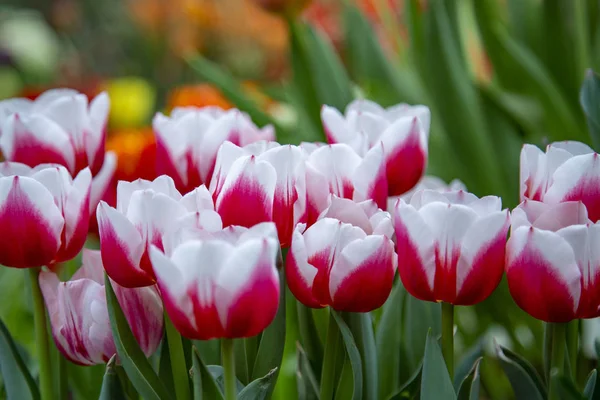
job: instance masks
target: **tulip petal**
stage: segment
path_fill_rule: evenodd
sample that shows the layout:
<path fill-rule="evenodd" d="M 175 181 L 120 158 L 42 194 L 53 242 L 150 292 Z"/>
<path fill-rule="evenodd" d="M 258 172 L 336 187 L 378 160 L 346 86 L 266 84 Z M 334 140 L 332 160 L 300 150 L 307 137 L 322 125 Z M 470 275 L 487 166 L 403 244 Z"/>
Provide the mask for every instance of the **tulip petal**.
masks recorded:
<path fill-rule="evenodd" d="M 250 227 L 258 223 L 272 220 L 273 214 L 273 200 L 277 176 L 275 169 L 267 162 L 258 160 L 253 156 L 239 158 L 232 166 L 228 173 L 222 188 L 216 200 L 216 211 L 221 215 L 224 226 L 235 225 Z"/>
<path fill-rule="evenodd" d="M 139 267 L 140 262 L 145 250 L 141 235 L 134 225 L 123 215 L 113 208 L 101 201 L 97 210 L 97 217 L 99 229 L 100 245 L 102 256 L 102 260 L 108 275 L 119 284 L 126 287 L 133 287 L 148 286 L 154 284 L 152 277 L 149 273 Z"/>
<path fill-rule="evenodd" d="M 90 199 L 90 214 L 94 214 L 99 203 L 106 193 L 112 181 L 117 165 L 117 158 L 115 152 L 107 152 L 104 157 L 104 161 L 100 170 L 93 178 L 91 186 Z"/>
<path fill-rule="evenodd" d="M 308 263 L 308 254 L 302 234 L 305 228 L 305 224 L 300 224 L 293 233 L 291 247 L 286 258 L 286 277 L 289 288 L 293 295 L 302 303 L 308 307 L 315 308 L 319 308 L 323 307 L 313 295 L 312 290 L 314 280 L 317 273 L 318 269 Z"/>
<path fill-rule="evenodd" d="M 266 238 L 247 241 L 237 247 L 224 265 L 217 278 L 217 289 L 215 298 L 221 322 L 225 329 L 225 336 L 232 338 L 255 336 L 264 330 L 271 322 L 276 315 L 279 304 L 279 278 L 275 265 L 279 244 L 273 239 Z"/>
<path fill-rule="evenodd" d="M 497 212 L 478 219 L 468 230 L 462 242 L 459 260 L 456 269 L 456 298 L 452 304 L 459 305 L 470 305 L 478 303 L 487 298 L 499 284 L 504 271 L 506 239 L 509 225 L 508 211 L 503 212 Z"/>
<path fill-rule="evenodd" d="M 580 280 L 581 276 L 572 248 L 565 240 L 555 233 L 538 229 L 522 227 L 512 232 L 506 248 L 506 271 L 510 292 L 517 305 L 535 318 L 548 322 L 567 322 L 575 318 L 581 292 Z"/>
<path fill-rule="evenodd" d="M 9 160 L 23 163 L 32 167 L 45 163 L 56 163 L 64 166 L 72 172 L 75 167 L 75 154 L 68 134 L 55 122 L 43 116 L 36 114 L 26 117 L 22 117 L 18 114 L 12 114 L 3 125 L 0 145 L 3 155 Z"/>
<path fill-rule="evenodd" d="M 328 143 L 332 144 L 339 143 L 348 143 L 351 139 L 351 135 L 354 133 L 346 121 L 343 115 L 334 107 L 324 105 L 321 109 L 321 118 Z"/>
<path fill-rule="evenodd" d="M 93 99 L 89 106 L 89 122 L 90 126 L 86 132 L 85 141 L 85 148 L 87 157 L 91 171 L 94 176 L 99 173 L 104 163 L 105 153 L 106 130 L 107 122 L 110 106 L 110 100 L 106 92 L 102 92 Z"/>
<path fill-rule="evenodd" d="M 64 220 L 50 192 L 40 183 L 31 178 L 15 176 L 13 177 L 0 178 L 0 231 L 8 233 L 0 243 L 0 264 L 18 268 L 43 266 L 51 262 L 55 256 L 60 246 L 61 233 L 64 226 Z"/>
<path fill-rule="evenodd" d="M 388 185 L 386 175 L 385 159 L 382 145 L 378 145 L 369 150 L 360 164 L 353 173 L 353 181 L 354 191 L 353 196 L 342 196 L 340 197 L 352 198 L 356 201 L 362 201 L 370 199 L 374 200 L 378 207 L 384 210 L 387 205 Z"/>
<path fill-rule="evenodd" d="M 393 242 L 381 235 L 373 235 L 361 240 L 356 240 L 350 243 L 343 249 L 331 268 L 329 284 L 329 289 L 332 299 L 332 308 L 340 311 L 359 312 L 368 312 L 381 307 L 388 297 L 392 288 L 397 262 Z"/>

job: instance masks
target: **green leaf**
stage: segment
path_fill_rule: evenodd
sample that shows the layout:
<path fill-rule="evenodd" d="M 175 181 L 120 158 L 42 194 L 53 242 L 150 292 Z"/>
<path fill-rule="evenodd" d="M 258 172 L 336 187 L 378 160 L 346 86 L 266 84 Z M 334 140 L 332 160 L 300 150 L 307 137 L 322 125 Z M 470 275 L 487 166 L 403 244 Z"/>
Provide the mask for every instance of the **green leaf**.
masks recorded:
<path fill-rule="evenodd" d="M 552 384 L 556 385 L 560 400 L 586 400 L 586 397 L 582 394 L 579 391 L 572 381 L 568 378 L 564 376 L 553 375 L 552 380 Z"/>
<path fill-rule="evenodd" d="M 456 395 L 440 348 L 430 329 L 427 335 L 422 371 L 421 382 L 421 400 L 456 399 Z"/>
<path fill-rule="evenodd" d="M 158 371 L 158 376 L 161 381 L 165 386 L 171 393 L 175 393 L 172 368 L 168 344 L 168 340 L 167 335 L 163 335 L 163 339 L 161 345 L 159 364 Z"/>
<path fill-rule="evenodd" d="M 30 399 L 36 400 L 41 398 L 35 381 L 29 372 L 20 354 L 14 341 L 4 323 L 0 319 L 0 370 L 4 383 L 4 388 L 8 399 L 21 399 L 25 400 Z"/>
<path fill-rule="evenodd" d="M 479 368 L 482 358 L 478 358 L 475 362 L 469 374 L 465 377 L 460 386 L 458 390 L 458 400 L 479 400 L 480 376 Z"/>
<path fill-rule="evenodd" d="M 296 355 L 297 357 L 297 371 L 296 371 L 298 382 L 299 393 L 302 392 L 303 396 L 298 398 L 301 399 L 310 400 L 319 398 L 320 389 L 318 381 L 305 352 L 298 342 Z"/>
<path fill-rule="evenodd" d="M 192 358 L 193 360 L 192 377 L 194 392 L 194 400 L 220 400 L 224 399 L 222 391 L 217 384 L 211 373 L 207 368 L 200 356 L 196 347 L 193 347 Z"/>
<path fill-rule="evenodd" d="M 115 365 L 116 355 L 114 355 L 109 361 L 106 366 L 106 371 L 103 378 L 102 387 L 100 395 L 99 400 L 125 400 L 126 397 L 115 369 Z"/>
<path fill-rule="evenodd" d="M 363 390 L 363 399 L 368 400 L 377 400 L 379 395 L 378 386 L 378 373 L 377 354 L 371 313 L 348 313 L 345 318 L 358 348 L 362 361 L 363 381 L 364 385 Z"/>
<path fill-rule="evenodd" d="M 344 321 L 335 310 L 331 309 L 330 312 L 338 326 L 341 333 L 346 352 L 351 364 L 353 376 L 353 392 L 352 399 L 357 400 L 362 399 L 363 393 L 363 374 L 360 354 L 350 330 Z"/>
<path fill-rule="evenodd" d="M 279 370 L 282 362 L 286 337 L 286 288 L 285 275 L 282 268 L 280 275 L 280 292 L 279 307 L 276 316 L 269 326 L 264 330 L 261 336 L 257 354 L 251 373 L 252 380 L 255 380 L 262 376 L 268 375 L 274 369 Z"/>
<path fill-rule="evenodd" d="M 600 151 L 600 76 L 591 70 L 588 70 L 580 93 L 580 102 L 587 119 L 587 122 L 592 142 L 596 151 Z"/>
<path fill-rule="evenodd" d="M 169 392 L 154 371 L 138 344 L 122 311 L 113 289 L 109 278 L 105 275 L 105 286 L 108 309 L 111 327 L 118 355 L 120 360 L 127 375 L 137 391 L 146 399 L 155 399 L 159 400 L 172 398 Z"/>
<path fill-rule="evenodd" d="M 224 385 L 224 370 L 222 366 L 218 365 L 208 365 L 207 368 L 217 385 L 223 393 L 225 392 Z M 245 386 L 236 378 L 236 391 L 239 393 Z"/>
<path fill-rule="evenodd" d="M 544 400 L 547 394 L 541 379 L 533 367 L 528 361 L 507 349 L 496 344 L 496 353 L 503 369 L 510 382 L 517 399 Z"/>
<path fill-rule="evenodd" d="M 300 341 L 313 370 L 317 376 L 320 376 L 323 357 L 323 346 L 319 336 L 311 309 L 294 299 L 297 306 L 298 326 Z"/>
<path fill-rule="evenodd" d="M 410 400 L 417 399 L 420 392 L 422 369 L 422 362 L 418 367 L 403 385 L 392 395 L 387 400 Z"/>
<path fill-rule="evenodd" d="M 455 370 L 454 382 L 453 382 L 455 390 L 458 392 L 458 390 L 467 376 L 473 372 L 473 368 L 479 361 L 483 355 L 483 340 L 480 340 L 466 352 L 460 361 L 459 361 Z"/>
<path fill-rule="evenodd" d="M 402 348 L 402 315 L 406 293 L 402 284 L 398 281 L 393 290 L 389 298 L 383 306 L 383 312 L 376 331 L 376 348 L 378 365 L 379 381 L 379 396 L 382 400 L 386 398 L 397 390 L 399 386 L 400 368 L 400 360 Z"/>
<path fill-rule="evenodd" d="M 245 385 L 250 382 L 247 359 L 246 348 L 245 344 L 243 340 L 234 341 L 234 348 L 235 370 L 235 374 L 238 379 Z"/>
<path fill-rule="evenodd" d="M 353 376 L 351 363 L 349 357 L 345 355 L 340 375 L 335 393 L 335 400 L 344 400 L 352 398 L 353 390 Z"/>
<path fill-rule="evenodd" d="M 197 340 L 193 341 L 193 345 L 197 350 L 201 358 L 205 363 L 207 365 L 217 365 L 221 363 L 220 346 L 220 339 L 213 339 L 211 340 Z"/>
<path fill-rule="evenodd" d="M 597 381 L 597 369 L 593 369 L 590 373 L 587 378 L 583 393 L 585 397 L 589 400 L 593 399 L 593 397 Z"/>
<path fill-rule="evenodd" d="M 438 336 L 441 332 L 440 322 L 441 320 L 441 307 L 439 303 L 428 302 L 419 300 L 411 296 L 406 296 L 405 305 L 406 308 L 403 326 L 404 332 L 403 337 L 405 341 L 406 360 L 409 371 L 414 371 L 417 366 L 422 361 L 428 331 L 432 329 L 434 335 Z"/>
<path fill-rule="evenodd" d="M 275 384 L 277 377 L 277 372 L 278 368 L 273 368 L 268 374 L 261 378 L 255 380 L 249 383 L 238 395 L 238 400 L 263 400 L 267 399 L 273 388 Z"/>

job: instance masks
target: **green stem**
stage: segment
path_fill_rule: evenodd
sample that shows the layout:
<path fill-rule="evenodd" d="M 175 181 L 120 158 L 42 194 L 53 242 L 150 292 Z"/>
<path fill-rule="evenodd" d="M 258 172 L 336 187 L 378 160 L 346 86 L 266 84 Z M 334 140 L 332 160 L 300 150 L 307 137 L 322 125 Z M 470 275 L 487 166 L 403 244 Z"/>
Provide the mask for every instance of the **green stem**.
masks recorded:
<path fill-rule="evenodd" d="M 565 353 L 565 345 L 567 324 L 563 323 L 551 323 L 552 335 L 552 347 L 550 375 L 551 377 L 556 375 L 560 376 L 564 375 Z M 555 383 L 551 378 L 549 386 L 549 400 L 559 400 L 560 396 L 556 389 Z"/>
<path fill-rule="evenodd" d="M 35 332 L 35 337 L 39 362 L 39 376 L 41 400 L 51 400 L 54 398 L 53 385 L 53 380 L 51 370 L 51 363 L 48 339 L 46 312 L 44 301 L 40 288 L 38 278 L 40 268 L 29 268 L 29 272 L 31 284 L 33 305 Z"/>
<path fill-rule="evenodd" d="M 576 379 L 576 375 L 578 356 L 579 334 L 579 320 L 574 320 L 569 323 L 567 329 L 566 335 L 569 364 L 571 369 L 571 375 L 575 383 Z"/>
<path fill-rule="evenodd" d="M 59 363 L 59 400 L 66 400 L 69 398 L 68 387 L 67 363 L 67 360 L 59 353 L 58 357 Z"/>
<path fill-rule="evenodd" d="M 341 334 L 338 325 L 330 311 L 326 343 L 324 353 L 321 378 L 320 399 L 323 400 L 329 400 L 333 399 L 334 392 L 336 383 L 337 383 L 336 377 L 338 370 L 338 349 L 341 343 Z"/>
<path fill-rule="evenodd" d="M 444 357 L 450 378 L 454 380 L 454 344 L 453 340 L 454 326 L 454 305 L 442 301 L 442 324 L 441 328 L 442 330 L 441 341 L 442 353 Z"/>
<path fill-rule="evenodd" d="M 224 369 L 225 400 L 235 400 L 237 396 L 235 369 L 234 346 L 233 339 L 223 338 L 221 341 L 221 351 L 222 365 Z"/>
<path fill-rule="evenodd" d="M 167 314 L 165 312 L 165 328 L 173 377 L 173 381 L 175 388 L 175 392 L 177 400 L 186 400 L 190 398 L 189 383 L 181 336 L 174 326 Z"/>

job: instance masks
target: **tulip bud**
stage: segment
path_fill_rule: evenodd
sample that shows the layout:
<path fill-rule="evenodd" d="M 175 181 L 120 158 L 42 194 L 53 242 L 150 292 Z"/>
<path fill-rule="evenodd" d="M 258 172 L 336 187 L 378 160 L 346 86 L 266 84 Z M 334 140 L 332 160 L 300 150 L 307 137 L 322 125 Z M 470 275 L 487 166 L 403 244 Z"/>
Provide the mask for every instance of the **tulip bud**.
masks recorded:
<path fill-rule="evenodd" d="M 422 105 L 412 106 L 401 104 L 385 109 L 377 104 L 367 100 L 356 100 L 348 105 L 344 116 L 334 107 L 323 106 L 321 116 L 327 139 L 329 143 L 345 143 L 351 146 L 359 155 L 364 156 L 370 148 L 382 145 L 385 153 L 385 162 L 389 196 L 397 196 L 406 192 L 415 186 L 425 171 L 428 154 L 428 141 L 430 121 L 430 112 L 428 108 Z"/>
<path fill-rule="evenodd" d="M 0 102 L 0 148 L 6 160 L 20 162 L 32 167 L 46 163 L 54 163 L 62 165 L 74 176 L 89 165 L 92 175 L 96 175 L 103 165 L 107 121 L 110 104 L 107 93 L 101 93 L 88 104 L 87 96 L 71 89 L 53 89 L 45 92 L 32 101 L 25 99 L 11 99 Z"/>
<path fill-rule="evenodd" d="M 209 185 L 215 165 L 218 150 L 225 141 L 229 141 L 241 147 L 260 140 L 275 141 L 274 129 L 270 125 L 261 129 L 256 126 L 246 114 L 236 109 L 226 111 L 216 107 L 210 107 L 198 108 L 190 107 L 188 108 L 175 108 L 169 117 L 159 113 L 154 117 L 153 124 L 157 142 L 157 174 L 168 174 L 173 178 L 178 189 L 184 194 L 203 184 Z"/>
<path fill-rule="evenodd" d="M 305 224 L 300 224 L 294 232 L 291 248 L 286 261 L 286 272 L 289 288 L 298 300 L 309 307 L 316 308 L 328 306 L 340 311 L 367 312 L 381 307 L 390 294 L 397 265 L 397 258 L 394 250 L 392 221 L 389 214 L 378 209 L 376 204 L 370 200 L 359 203 L 332 196 L 329 207 L 313 225 L 307 228 Z"/>
<path fill-rule="evenodd" d="M 0 163 L 0 229 L 8 234 L 0 243 L 0 265 L 21 268 L 45 266 L 51 263 L 69 260 L 76 256 L 84 245 L 88 228 L 91 176 L 89 168 L 82 170 L 74 180 L 63 166 L 46 164 L 31 168 L 23 164 L 12 162 Z"/>
<path fill-rule="evenodd" d="M 185 240 L 175 245 L 173 249 L 165 254 L 155 246 L 151 248 L 150 257 L 166 310 L 174 325 L 182 335 L 191 339 L 204 340 L 215 338 L 237 338 L 257 335 L 269 325 L 275 316 L 279 305 L 279 277 L 276 267 L 279 245 L 274 224 L 264 223 L 249 229 L 240 227 L 231 227 L 219 232 L 215 232 L 208 238 Z"/>
<path fill-rule="evenodd" d="M 394 218 L 399 266 L 399 275 L 407 291 L 418 299 L 429 301 L 441 301 L 457 305 L 471 305 L 482 301 L 490 295 L 500 282 L 504 268 L 506 235 L 509 227 L 508 210 L 501 210 L 501 199 L 494 196 L 487 196 L 480 199 L 473 195 L 464 191 L 440 192 L 429 190 L 423 190 L 413 195 L 409 204 L 400 198 L 395 208 Z"/>
<path fill-rule="evenodd" d="M 512 229 L 507 245 L 506 268 L 508 285 L 512 296 L 520 307 L 535 318 L 548 322 L 566 322 L 578 318 L 594 318 L 600 315 L 600 251 L 597 244 L 600 243 L 600 222 L 593 224 L 588 218 L 586 208 L 582 202 L 568 202 L 552 205 L 526 199 L 511 213 Z"/>
<path fill-rule="evenodd" d="M 210 189 L 214 196 L 216 209 L 222 217 L 224 226 L 237 225 L 249 227 L 261 222 L 272 221 L 276 224 L 282 247 L 289 246 L 293 229 L 298 223 L 306 221 L 305 153 L 300 147 L 288 145 L 282 146 L 274 142 L 257 142 L 242 148 L 227 142 L 221 145 Z"/>
<path fill-rule="evenodd" d="M 600 160 L 597 153 L 585 144 L 571 141 L 551 143 L 547 148 L 545 153 L 535 146 L 527 144 L 522 147 L 520 163 L 521 200 L 529 199 L 554 204 L 570 201 L 582 201 L 586 207 L 590 219 L 595 222 L 600 220 L 600 192 L 598 188 L 600 184 Z"/>
<path fill-rule="evenodd" d="M 53 338 L 58 350 L 69 360 L 80 365 L 91 365 L 105 363 L 117 352 L 111 329 L 105 293 L 103 268 L 100 253 L 96 251 L 83 250 L 83 264 L 68 282 L 61 282 L 53 272 L 41 272 L 39 276 L 40 286 L 50 318 Z M 155 287 L 126 289 L 113 282 L 112 283 L 118 302 L 141 349 L 148 357 L 155 352 L 162 338 L 163 330 L 163 306 L 159 295 Z"/>
<path fill-rule="evenodd" d="M 180 220 L 190 215 L 198 217 L 198 222 L 220 230 L 221 220 L 214 210 L 212 199 L 207 189 L 202 186 L 184 196 L 178 192 L 172 179 L 164 175 L 150 182 L 140 179 L 133 182 L 119 182 L 117 189 L 117 208 L 110 207 L 106 202 L 101 202 L 97 210 L 97 215 L 102 259 L 108 275 L 122 286 L 129 287 L 149 286 L 154 284 L 154 275 L 149 258 L 149 247 L 153 245 L 163 250 L 162 235 L 178 225 Z"/>

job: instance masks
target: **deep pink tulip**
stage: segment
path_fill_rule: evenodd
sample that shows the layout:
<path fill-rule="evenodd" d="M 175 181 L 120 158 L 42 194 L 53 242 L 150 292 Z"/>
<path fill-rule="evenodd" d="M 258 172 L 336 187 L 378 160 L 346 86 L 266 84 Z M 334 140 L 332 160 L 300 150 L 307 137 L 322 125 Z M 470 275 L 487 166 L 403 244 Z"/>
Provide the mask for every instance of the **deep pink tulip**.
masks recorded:
<path fill-rule="evenodd" d="M 340 311 L 367 312 L 381 307 L 390 294 L 397 265 L 397 258 L 394 250 L 392 221 L 389 213 L 381 211 L 373 201 L 369 200 L 359 203 L 349 200 L 332 196 L 329 207 L 313 225 L 307 228 L 305 224 L 299 224 L 294 233 L 291 248 L 286 259 L 286 275 L 289 287 L 297 299 L 308 307 L 317 308 L 328 306 Z"/>
<path fill-rule="evenodd" d="M 545 153 L 535 146 L 527 144 L 522 147 L 520 163 L 521 200 L 529 199 L 554 204 L 569 201 L 582 201 L 587 208 L 589 218 L 594 222 L 600 220 L 600 159 L 597 153 L 583 143 L 568 141 L 552 143 L 548 146 Z"/>
<path fill-rule="evenodd" d="M 260 129 L 253 123 L 248 115 L 236 109 L 226 111 L 216 107 L 207 107 L 201 108 L 187 107 L 174 109 L 169 117 L 159 113 L 154 117 L 153 125 L 157 141 L 157 173 L 169 175 L 173 178 L 178 189 L 184 194 L 203 184 L 209 186 L 215 165 L 218 150 L 223 142 L 229 141 L 239 146 L 243 146 L 261 140 L 271 141 L 275 140 L 275 131 L 270 125 Z"/>
<path fill-rule="evenodd" d="M 23 163 L 32 167 L 46 163 L 55 163 L 65 166 L 73 176 L 89 165 L 92 175 L 96 175 L 104 164 L 106 127 L 110 104 L 107 93 L 101 93 L 88 104 L 87 96 L 71 89 L 53 89 L 45 92 L 33 101 L 25 99 L 11 99 L 0 102 L 0 147 L 5 159 Z"/>
<path fill-rule="evenodd" d="M 385 170 L 385 163 L 382 145 L 376 146 L 369 150 L 364 157 L 359 156 L 351 147 L 345 144 L 334 144 L 321 146 L 313 150 L 308 156 L 306 163 L 306 184 L 308 200 L 307 206 L 308 222 L 309 226 L 316 221 L 320 213 L 324 211 L 329 205 L 330 194 L 343 198 L 351 199 L 359 202 L 373 199 L 379 208 L 385 209 L 387 205 L 387 182 Z"/>
<path fill-rule="evenodd" d="M 511 214 L 511 235 L 507 243 L 506 268 L 509 289 L 516 303 L 524 310 L 535 318 L 548 322 L 566 322 L 578 318 L 592 318 L 600 316 L 600 226 L 600 222 L 594 224 L 588 219 L 586 207 L 580 202 L 568 202 L 552 205 L 526 199 Z"/>
<path fill-rule="evenodd" d="M 51 263 L 69 260 L 76 256 L 84 245 L 88 229 L 91 176 L 89 168 L 82 170 L 74 180 L 63 166 L 47 164 L 32 168 L 16 162 L 5 162 L 0 164 L 0 230 L 6 233 L 0 243 L 0 264 L 7 266 L 21 268 L 45 266 Z"/>
<path fill-rule="evenodd" d="M 165 254 L 159 248 L 152 246 L 150 256 L 166 310 L 174 325 L 183 336 L 193 339 L 204 340 L 215 338 L 237 338 L 257 335 L 269 325 L 275 316 L 279 305 L 279 278 L 276 266 L 279 250 L 276 229 L 273 223 L 263 223 L 251 228 L 231 227 L 202 239 L 185 240 L 176 244 Z"/>
<path fill-rule="evenodd" d="M 177 190 L 172 179 L 164 175 L 152 181 L 139 179 L 133 182 L 119 181 L 117 188 L 117 207 L 113 208 L 103 201 L 99 205 L 97 211 L 101 252 L 104 265 L 109 276 L 122 286 L 129 287 L 149 286 L 155 284 L 154 275 L 149 258 L 149 249 L 152 245 L 163 249 L 162 236 L 179 224 L 181 219 L 190 215 L 209 224 L 217 224 L 217 228 L 221 228 L 221 220 L 214 210 L 211 195 L 203 185 L 183 197 Z"/>
<path fill-rule="evenodd" d="M 431 190 L 423 190 L 413 195 L 409 203 L 399 199 L 394 211 L 394 223 L 396 235 L 400 277 L 407 291 L 418 299 L 429 301 L 442 301 L 457 305 L 471 305 L 482 301 L 490 295 L 500 282 L 504 269 L 506 237 L 509 226 L 508 210 L 501 210 L 501 199 L 494 196 L 487 196 L 480 199 L 473 195 L 463 191 L 439 192 Z"/>
<path fill-rule="evenodd" d="M 68 282 L 61 282 L 53 272 L 41 272 L 39 278 L 40 285 L 49 315 L 54 341 L 59 351 L 69 360 L 79 365 L 90 365 L 106 363 L 116 352 L 110 324 L 105 293 L 105 284 L 101 257 L 99 251 L 83 250 L 83 264 Z M 128 289 L 111 282 L 116 296 L 135 337 L 146 356 L 150 356 L 157 348 L 162 338 L 163 330 L 163 306 L 159 295 L 155 287 Z"/>
<path fill-rule="evenodd" d="M 277 227 L 282 247 L 289 246 L 293 230 L 298 223 L 306 221 L 306 194 L 305 151 L 298 146 L 286 145 L 282 146 L 274 142 L 258 142 L 242 148 L 226 141 L 221 147 L 210 189 L 215 200 L 216 209 L 222 217 L 224 226 L 236 225 L 250 227 L 261 222 L 274 221 Z"/>
<path fill-rule="evenodd" d="M 428 108 L 422 105 L 412 106 L 401 104 L 385 109 L 372 101 L 364 100 L 357 100 L 348 105 L 344 116 L 334 107 L 324 106 L 321 111 L 321 116 L 327 139 L 329 143 L 344 143 L 350 145 L 359 155 L 364 156 L 369 149 L 382 144 L 384 148 L 389 196 L 401 195 L 415 186 L 425 172 L 428 155 L 428 142 L 430 119 L 430 112 Z"/>

